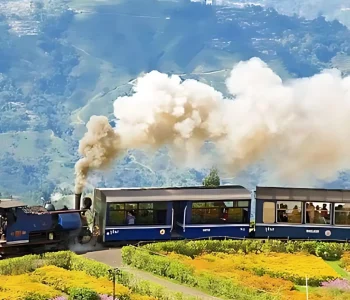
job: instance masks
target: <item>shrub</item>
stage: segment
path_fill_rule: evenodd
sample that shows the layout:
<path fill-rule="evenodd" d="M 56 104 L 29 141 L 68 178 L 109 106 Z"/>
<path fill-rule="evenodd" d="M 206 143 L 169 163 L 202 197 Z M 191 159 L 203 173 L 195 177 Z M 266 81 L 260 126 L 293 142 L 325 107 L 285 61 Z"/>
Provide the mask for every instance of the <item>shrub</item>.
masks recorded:
<path fill-rule="evenodd" d="M 191 257 L 192 258 L 207 253 L 217 252 L 233 254 L 236 253 L 268 253 L 272 252 L 283 253 L 291 253 L 306 252 L 306 253 L 319 256 L 326 260 L 337 260 L 342 256 L 343 251 L 350 250 L 350 243 L 334 243 L 311 241 L 291 241 L 285 242 L 277 240 L 259 241 L 261 240 L 242 240 L 244 241 L 228 240 L 221 241 L 213 240 L 205 240 L 203 241 L 180 241 L 164 242 L 153 244 L 149 244 L 141 247 L 150 251 L 165 254 L 173 252 Z M 124 262 L 128 263 L 126 256 Z M 129 251 L 133 251 L 130 248 Z"/>
<path fill-rule="evenodd" d="M 71 288 L 68 293 L 69 293 L 69 297 L 68 300 L 100 300 L 100 296 L 94 291 L 88 288 Z"/>
<path fill-rule="evenodd" d="M 46 265 L 51 265 L 66 269 L 66 270 L 70 270 L 72 266 L 72 257 L 75 253 L 68 251 L 61 251 L 57 252 L 49 253 L 44 254 L 43 258 L 45 262 Z"/>
<path fill-rule="evenodd" d="M 39 255 L 27 255 L 25 256 L 16 258 L 8 259 L 1 261 L 0 262 L 0 275 L 18 275 L 31 272 L 35 270 L 41 262 L 37 261 L 41 258 L 40 257 Z"/>
<path fill-rule="evenodd" d="M 47 266 L 40 268 L 33 272 L 32 277 L 38 282 L 44 282 L 48 285 L 56 289 L 65 293 L 69 293 L 72 288 L 87 288 L 93 290 L 98 293 L 103 294 L 111 294 L 113 289 L 112 282 L 105 278 L 96 278 L 87 274 L 82 271 L 70 271 L 54 266 Z M 129 289 L 119 284 L 116 284 L 116 294 L 118 298 L 123 299 L 120 297 L 128 297 L 130 293 Z"/>
<path fill-rule="evenodd" d="M 339 260 L 341 257 L 343 253 L 343 248 L 342 244 L 330 243 L 319 243 L 316 248 L 316 255 L 326 260 Z"/>

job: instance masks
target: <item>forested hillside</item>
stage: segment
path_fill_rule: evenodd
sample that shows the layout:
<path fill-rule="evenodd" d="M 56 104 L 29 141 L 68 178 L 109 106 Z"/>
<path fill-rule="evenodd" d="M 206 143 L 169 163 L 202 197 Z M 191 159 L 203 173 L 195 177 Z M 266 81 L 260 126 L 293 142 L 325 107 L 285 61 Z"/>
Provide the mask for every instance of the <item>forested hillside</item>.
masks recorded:
<path fill-rule="evenodd" d="M 208 83 L 227 95 L 225 80 L 234 63 L 256 56 L 264 60 L 283 78 L 310 76 L 325 68 L 337 67 L 346 73 L 350 71 L 350 31 L 337 21 L 328 22 L 322 17 L 312 20 L 278 14 L 274 9 L 255 6 L 238 7 L 207 6 L 187 1 L 126 0 L 113 1 L 1 0 L 0 7 L 0 191 L 4 195 L 19 195 L 28 200 L 38 201 L 42 196 L 48 198 L 54 190 L 68 193 L 72 191 L 74 178 L 74 165 L 78 157 L 77 149 L 79 140 L 86 130 L 85 125 L 92 114 L 102 114 L 108 116 L 113 124 L 113 102 L 117 97 L 131 93 L 132 80 L 142 73 L 153 70 L 180 75 L 183 79 L 192 78 Z M 108 186 L 148 186 L 201 184 L 206 169 L 180 169 L 175 166 L 165 149 L 156 153 L 148 154 L 132 150 L 108 172 L 94 174 L 91 179 L 91 185 Z M 230 174 L 221 174 L 225 182 L 244 184 L 249 187 L 259 182 L 263 171 L 255 167 L 232 179 Z M 343 173 L 336 186 L 348 186 L 348 175 Z"/>

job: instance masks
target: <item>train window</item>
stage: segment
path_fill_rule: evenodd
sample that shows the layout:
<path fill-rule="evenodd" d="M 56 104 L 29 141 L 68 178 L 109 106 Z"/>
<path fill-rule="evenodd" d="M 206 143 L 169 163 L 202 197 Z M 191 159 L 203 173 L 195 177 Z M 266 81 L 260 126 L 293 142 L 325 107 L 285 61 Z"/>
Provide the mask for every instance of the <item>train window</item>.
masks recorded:
<path fill-rule="evenodd" d="M 305 204 L 305 222 L 311 224 L 319 224 L 321 225 L 330 224 L 330 211 L 331 205 L 330 203 L 318 202 L 308 202 L 306 203 Z"/>
<path fill-rule="evenodd" d="M 107 224 L 108 226 L 121 225 L 125 223 L 125 211 L 123 210 L 118 210 L 120 211 L 114 210 L 109 210 L 108 219 Z"/>
<path fill-rule="evenodd" d="M 116 203 L 110 203 L 107 210 L 108 214 L 107 219 L 107 226 L 125 225 L 129 226 L 136 225 L 165 225 L 167 217 L 167 202 L 156 202 L 154 203 L 132 203 L 118 204 L 120 209 L 116 209 Z"/>
<path fill-rule="evenodd" d="M 153 203 L 140 203 L 139 205 L 139 209 L 153 209 Z"/>
<path fill-rule="evenodd" d="M 275 223 L 276 215 L 275 203 L 273 202 L 264 202 L 263 207 L 263 223 Z"/>
<path fill-rule="evenodd" d="M 222 201 L 208 202 L 202 201 L 204 202 L 192 202 L 192 211 L 191 224 L 206 224 L 239 223 L 244 223 L 249 222 L 249 201 L 246 201 L 246 203 L 240 203 L 241 207 L 238 207 L 238 201 Z M 240 202 L 245 202 L 244 200 Z"/>
<path fill-rule="evenodd" d="M 137 203 L 125 203 L 125 209 L 128 210 L 133 210 L 137 209 Z"/>
<path fill-rule="evenodd" d="M 249 207 L 249 201 L 239 201 L 237 202 L 238 206 L 239 207 Z"/>
<path fill-rule="evenodd" d="M 348 203 L 336 203 L 334 209 L 334 224 L 337 225 L 350 225 L 350 204 Z"/>
<path fill-rule="evenodd" d="M 117 210 L 124 209 L 124 203 L 112 203 L 114 204 L 110 204 L 110 210 Z"/>
<path fill-rule="evenodd" d="M 277 204 L 277 222 L 282 223 L 301 223 L 302 221 L 302 202 L 296 201 L 278 201 Z"/>

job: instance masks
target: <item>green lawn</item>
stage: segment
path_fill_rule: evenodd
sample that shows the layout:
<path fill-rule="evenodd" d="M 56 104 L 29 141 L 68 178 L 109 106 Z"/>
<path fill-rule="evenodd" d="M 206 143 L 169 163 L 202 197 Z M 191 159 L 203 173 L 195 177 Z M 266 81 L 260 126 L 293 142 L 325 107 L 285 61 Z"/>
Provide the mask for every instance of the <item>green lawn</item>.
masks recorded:
<path fill-rule="evenodd" d="M 326 261 L 326 263 L 330 266 L 341 276 L 346 279 L 350 280 L 350 274 L 342 268 L 341 268 L 339 259 L 338 261 Z"/>

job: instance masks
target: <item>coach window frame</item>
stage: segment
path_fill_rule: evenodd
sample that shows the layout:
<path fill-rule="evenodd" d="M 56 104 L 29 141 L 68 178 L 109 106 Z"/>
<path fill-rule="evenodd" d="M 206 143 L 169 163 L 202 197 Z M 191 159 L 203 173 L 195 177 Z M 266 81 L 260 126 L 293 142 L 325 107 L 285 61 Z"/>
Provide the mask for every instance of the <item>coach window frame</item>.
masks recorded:
<path fill-rule="evenodd" d="M 335 216 L 336 212 L 336 206 L 338 205 L 342 205 L 344 206 L 346 204 L 350 204 L 346 202 L 334 202 L 333 205 L 333 214 L 332 212 L 333 220 L 332 219 L 334 226 L 341 227 L 350 227 L 350 222 L 349 220 L 349 224 L 336 224 L 336 220 Z M 350 207 L 349 210 L 345 211 L 348 213 L 349 216 L 350 212 Z"/>
<path fill-rule="evenodd" d="M 158 223 L 152 222 L 151 224 L 143 223 L 139 224 L 139 216 L 138 218 L 139 211 L 152 211 L 153 217 L 154 219 L 154 212 L 157 211 L 165 211 L 167 215 L 168 207 L 168 202 L 166 201 L 153 202 L 151 201 L 149 202 L 143 201 L 141 202 L 109 202 L 107 205 L 107 209 L 108 213 L 106 222 L 106 226 L 122 226 L 126 227 L 135 226 L 158 226 L 156 225 L 162 226 L 167 225 L 167 218 L 164 219 L 166 220 L 162 223 Z M 124 213 L 123 220 L 124 221 L 119 224 L 111 224 L 110 221 L 110 214 L 111 210 L 110 209 L 111 205 L 118 205 L 123 206 L 123 209 L 117 209 L 114 211 L 122 212 Z M 135 210 L 135 224 L 126 224 L 127 212 L 131 210 Z M 165 208 L 161 209 L 154 209 L 154 204 L 163 204 Z M 142 207 L 148 204 L 152 204 L 152 208 L 141 208 L 140 210 L 140 203 Z M 136 208 L 131 208 L 126 206 L 136 205 Z"/>
<path fill-rule="evenodd" d="M 328 202 L 326 201 L 304 201 L 304 214 L 303 212 L 304 222 L 302 222 L 306 225 L 329 226 L 331 225 L 333 220 L 335 220 L 333 216 L 334 212 L 334 209 L 332 214 L 332 206 L 335 204 L 329 201 Z M 329 206 L 329 210 L 328 210 L 330 218 L 329 223 L 315 223 L 307 222 L 307 217 L 306 219 L 307 214 L 306 205 L 307 203 L 311 203 L 316 204 L 314 203 L 328 204 Z M 315 209 L 317 205 L 314 205 Z"/>
<path fill-rule="evenodd" d="M 304 221 L 303 218 L 304 204 L 303 206 L 304 201 L 292 200 L 276 200 L 276 223 L 281 224 L 289 224 L 302 225 Z M 292 205 L 294 208 L 294 203 L 298 203 L 301 211 L 300 212 L 300 222 L 282 222 L 278 221 L 278 211 L 281 210 L 279 207 L 280 204 L 284 204 L 283 202 L 293 203 Z M 293 208 L 288 208 L 285 210 L 293 210 Z"/>
<path fill-rule="evenodd" d="M 229 199 L 226 200 L 216 201 L 211 200 L 207 200 L 191 201 L 191 218 L 190 220 L 191 224 L 197 225 L 222 224 L 241 224 L 245 223 L 243 221 L 235 222 L 219 222 L 220 218 L 218 214 L 217 222 L 213 223 L 212 221 L 203 223 L 197 222 L 193 222 L 193 212 L 200 209 L 204 210 L 211 209 L 223 209 L 225 206 L 209 206 L 209 207 L 205 204 L 210 203 L 224 203 L 231 202 L 233 206 L 226 206 L 229 209 L 235 208 L 234 209 L 240 208 L 242 209 L 242 213 L 244 213 L 244 209 L 246 209 L 248 214 L 247 218 L 249 223 L 250 201 L 251 200 L 239 199 L 235 200 Z M 194 207 L 194 204 L 198 204 L 199 203 L 204 204 L 204 206 L 202 207 Z M 243 205 L 239 205 L 243 203 L 245 204 Z M 244 219 L 244 214 L 243 217 Z"/>

